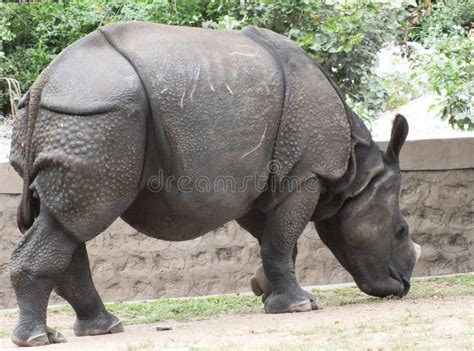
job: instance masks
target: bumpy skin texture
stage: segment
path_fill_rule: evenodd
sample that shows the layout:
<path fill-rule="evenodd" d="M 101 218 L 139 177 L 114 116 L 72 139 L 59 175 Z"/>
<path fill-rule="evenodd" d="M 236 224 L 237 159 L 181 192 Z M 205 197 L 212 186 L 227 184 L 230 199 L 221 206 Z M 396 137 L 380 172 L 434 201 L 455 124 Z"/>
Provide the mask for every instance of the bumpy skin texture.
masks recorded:
<path fill-rule="evenodd" d="M 256 292 L 264 292 L 265 311 L 272 313 L 303 311 L 319 308 L 316 298 L 301 289 L 294 275 L 297 239 L 309 221 L 328 220 L 337 213 L 345 200 L 357 195 L 353 190 L 362 191 L 375 175 L 386 170 L 381 154 L 358 117 L 347 109 L 334 85 L 311 59 L 290 40 L 269 31 L 251 27 L 239 32 L 184 28 L 134 22 L 103 27 L 70 46 L 53 61 L 21 104 L 22 108 L 15 123 L 10 161 L 19 174 L 24 176 L 25 190 L 19 212 L 19 228 L 27 232 L 14 251 L 11 262 L 11 276 L 20 309 L 20 319 L 11 339 L 22 346 L 64 342 L 63 336 L 46 326 L 46 306 L 53 288 L 72 305 L 77 315 L 75 333 L 80 336 L 119 332 L 122 328 L 118 319 L 107 312 L 92 282 L 85 243 L 97 235 L 120 216 L 131 225 L 149 236 L 170 241 L 188 240 L 201 235 L 235 218 L 261 243 L 263 268 L 254 282 Z M 261 188 L 262 184 L 278 186 L 291 176 L 300 187 Z M 396 159 L 404 138 L 396 138 L 392 159 Z M 397 261 L 405 263 L 404 280 L 412 267 L 402 257 Z M 216 180 L 221 178 L 233 180 L 231 188 Z M 394 288 L 388 293 L 398 293 L 400 286 Z M 367 147 L 359 150 L 358 143 Z"/>

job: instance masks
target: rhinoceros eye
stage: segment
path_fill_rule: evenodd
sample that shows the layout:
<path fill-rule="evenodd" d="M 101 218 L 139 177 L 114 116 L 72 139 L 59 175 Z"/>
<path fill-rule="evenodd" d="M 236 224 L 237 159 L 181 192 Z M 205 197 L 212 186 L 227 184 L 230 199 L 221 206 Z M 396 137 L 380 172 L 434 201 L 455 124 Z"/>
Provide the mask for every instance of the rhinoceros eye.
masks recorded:
<path fill-rule="evenodd" d="M 401 240 L 405 239 L 408 235 L 408 225 L 404 222 L 400 222 L 402 223 L 398 224 L 395 234 L 396 239 Z"/>

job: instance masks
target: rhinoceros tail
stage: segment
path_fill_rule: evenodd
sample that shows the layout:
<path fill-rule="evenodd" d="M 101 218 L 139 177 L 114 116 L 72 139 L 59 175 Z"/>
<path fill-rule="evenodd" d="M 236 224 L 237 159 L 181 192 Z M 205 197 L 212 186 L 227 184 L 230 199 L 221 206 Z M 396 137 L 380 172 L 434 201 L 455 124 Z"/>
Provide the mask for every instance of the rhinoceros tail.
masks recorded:
<path fill-rule="evenodd" d="M 32 142 L 34 129 L 38 113 L 41 96 L 41 91 L 45 81 L 41 75 L 33 85 L 30 90 L 30 95 L 28 104 L 27 123 L 26 140 L 24 140 L 25 146 L 25 156 L 23 168 L 23 191 L 21 201 L 17 213 L 17 225 L 20 231 L 24 233 L 32 226 L 39 211 L 39 202 L 34 199 L 33 195 L 33 191 L 30 187 L 33 180 L 32 171 L 33 156 L 32 149 Z"/>

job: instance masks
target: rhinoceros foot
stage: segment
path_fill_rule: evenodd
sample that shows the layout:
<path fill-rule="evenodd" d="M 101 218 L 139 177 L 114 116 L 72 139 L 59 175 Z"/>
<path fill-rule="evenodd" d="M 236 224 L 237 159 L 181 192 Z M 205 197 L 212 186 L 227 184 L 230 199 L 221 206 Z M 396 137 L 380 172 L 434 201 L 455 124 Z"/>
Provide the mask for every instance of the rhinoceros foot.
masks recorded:
<path fill-rule="evenodd" d="M 320 300 L 319 298 L 315 296 L 310 293 L 305 291 L 305 293 L 310 300 L 312 310 L 318 310 L 322 309 L 324 305 Z"/>
<path fill-rule="evenodd" d="M 76 336 L 85 336 L 107 334 L 119 333 L 124 331 L 121 321 L 118 318 L 107 312 L 106 313 L 102 313 L 95 317 L 83 320 L 81 319 L 77 319 L 74 326 L 74 332 Z"/>
<path fill-rule="evenodd" d="M 266 313 L 282 313 L 305 312 L 312 310 L 311 302 L 302 290 L 295 293 L 290 291 L 281 293 L 274 291 L 265 299 L 264 305 L 264 309 Z"/>
<path fill-rule="evenodd" d="M 63 343 L 67 341 L 65 337 L 59 332 L 53 329 L 48 327 L 40 331 L 36 330 L 30 333 L 27 332 L 20 324 L 14 331 L 11 339 L 13 343 L 19 346 L 42 346 L 57 343 Z"/>
<path fill-rule="evenodd" d="M 263 269 L 263 265 L 260 265 L 252 277 L 250 281 L 251 288 L 253 292 L 257 296 L 262 296 L 262 302 L 266 303 L 265 302 L 267 298 L 272 293 L 272 287 L 271 283 L 266 276 Z M 317 297 L 306 291 L 302 290 L 305 296 L 309 299 L 312 310 L 318 310 L 323 308 L 323 304 L 321 302 Z M 297 307 L 292 307 L 298 309 L 302 307 Z M 298 312 L 296 311 L 286 311 L 289 312 Z"/>

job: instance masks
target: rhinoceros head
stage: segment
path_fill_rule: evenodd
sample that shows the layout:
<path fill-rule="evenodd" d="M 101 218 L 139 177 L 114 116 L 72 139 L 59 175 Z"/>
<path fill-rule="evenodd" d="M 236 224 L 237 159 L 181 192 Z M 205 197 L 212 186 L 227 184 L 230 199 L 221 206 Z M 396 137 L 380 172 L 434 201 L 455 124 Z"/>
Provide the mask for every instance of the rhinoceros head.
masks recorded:
<path fill-rule="evenodd" d="M 391 139 L 385 153 L 381 152 L 376 144 L 371 142 L 355 144 L 353 155 L 352 169 L 343 181 L 328 190 L 330 194 L 325 197 L 327 208 L 333 208 L 332 212 L 318 217 L 326 217 L 321 220 L 315 219 L 317 231 L 323 241 L 335 255 L 339 261 L 352 275 L 359 288 L 367 294 L 382 297 L 393 295 L 403 297 L 410 288 L 409 280 L 420 251 L 419 246 L 413 243 L 409 237 L 408 226 L 400 211 L 399 202 L 400 182 L 399 153 L 408 133 L 408 124 L 403 116 L 397 115 L 393 125 Z"/>

